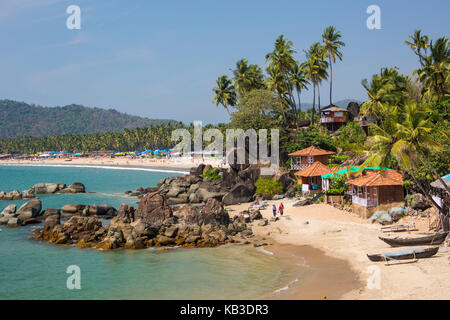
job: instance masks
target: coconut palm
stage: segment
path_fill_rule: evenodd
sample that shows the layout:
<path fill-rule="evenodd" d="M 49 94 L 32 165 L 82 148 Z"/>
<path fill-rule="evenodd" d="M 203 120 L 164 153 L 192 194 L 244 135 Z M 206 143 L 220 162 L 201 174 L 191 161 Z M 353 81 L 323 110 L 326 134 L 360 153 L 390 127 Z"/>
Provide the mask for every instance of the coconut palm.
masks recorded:
<path fill-rule="evenodd" d="M 293 86 L 296 89 L 298 101 L 298 113 L 300 116 L 301 110 L 301 91 L 304 89 L 308 89 L 307 87 L 309 83 L 307 79 L 306 80 L 305 70 L 301 67 L 299 63 L 297 63 L 293 66 L 292 70 L 291 77 L 290 81 Z"/>
<path fill-rule="evenodd" d="M 229 113 L 228 107 L 236 105 L 236 96 L 233 85 L 226 75 L 223 75 L 216 80 L 217 87 L 213 88 L 215 95 L 212 100 L 213 104 L 214 102 L 218 108 L 220 103 L 227 111 Z"/>
<path fill-rule="evenodd" d="M 390 106 L 386 104 L 382 104 L 384 121 L 384 126 L 380 126 L 376 124 L 371 124 L 371 131 L 374 135 L 370 137 L 370 155 L 361 167 L 373 166 L 390 167 L 397 161 L 398 165 L 412 177 L 416 185 L 420 188 L 423 193 L 444 216 L 446 214 L 425 189 L 423 185 L 415 175 L 413 170 L 418 164 L 420 159 L 428 163 L 427 152 L 432 149 L 436 150 L 440 148 L 439 144 L 431 139 L 431 131 L 435 129 L 432 124 L 426 117 L 426 109 L 422 106 L 411 104 L 406 105 L 404 109 L 400 109 L 394 106 Z"/>
<path fill-rule="evenodd" d="M 340 48 L 345 46 L 344 42 L 340 40 L 342 36 L 340 31 L 336 30 L 335 26 L 328 26 L 324 31 L 322 37 L 323 42 L 324 54 L 328 57 L 329 61 L 330 71 L 330 106 L 332 103 L 332 85 L 333 77 L 332 64 L 336 62 L 336 57 L 342 61 L 342 54 Z"/>
<path fill-rule="evenodd" d="M 427 54 L 427 50 L 429 46 L 429 38 L 427 35 L 423 35 L 421 34 L 421 30 L 415 30 L 413 35 L 408 36 L 408 38 L 412 40 L 410 41 L 406 40 L 405 43 L 410 46 L 410 47 L 419 58 L 420 62 L 422 63 L 424 59 L 424 58 Z M 424 51 L 422 54 L 422 50 Z"/>
<path fill-rule="evenodd" d="M 253 64 L 249 65 L 247 59 L 242 59 L 236 62 L 236 69 L 232 70 L 233 76 L 232 80 L 238 101 L 242 96 L 242 95 L 254 89 L 260 89 L 264 87 L 263 80 L 263 73 L 260 67 Z"/>

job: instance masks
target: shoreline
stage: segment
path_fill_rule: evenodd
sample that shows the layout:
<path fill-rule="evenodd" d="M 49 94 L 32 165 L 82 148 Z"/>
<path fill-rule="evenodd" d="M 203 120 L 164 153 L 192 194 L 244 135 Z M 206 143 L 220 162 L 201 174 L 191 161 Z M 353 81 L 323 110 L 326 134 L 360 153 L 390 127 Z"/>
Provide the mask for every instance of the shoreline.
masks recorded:
<path fill-rule="evenodd" d="M 49 160 L 51 161 L 9 161 L 1 160 L 0 165 L 9 166 L 13 166 L 56 167 L 75 167 L 94 168 L 118 170 L 136 170 L 152 172 L 163 172 L 172 173 L 189 174 L 190 167 L 184 164 L 171 165 L 167 163 L 156 164 L 143 164 L 139 163 L 135 164 L 125 163 L 127 164 L 119 163 L 108 164 L 100 163 L 96 163 L 93 161 L 81 161 L 75 162 L 55 161 Z"/>
<path fill-rule="evenodd" d="M 301 207 L 293 207 L 294 200 L 283 199 L 269 202 L 268 207 L 260 212 L 268 221 L 272 216 L 271 204 L 279 205 L 282 201 L 285 207 L 285 215 L 275 222 L 269 222 L 269 226 L 261 227 L 254 224 L 252 228 L 255 235 L 271 239 L 280 245 L 309 246 L 324 253 L 325 256 L 344 261 L 352 272 L 357 276 L 358 285 L 347 292 L 344 288 L 352 283 L 348 281 L 340 284 L 344 292 L 336 299 L 350 300 L 357 299 L 372 300 L 395 299 L 418 299 L 422 300 L 437 299 L 450 299 L 450 248 L 442 247 L 436 256 L 428 259 L 422 259 L 415 263 L 392 265 L 388 266 L 381 262 L 372 262 L 367 258 L 366 254 L 401 251 L 407 248 L 393 248 L 377 238 L 382 235 L 380 225 L 371 224 L 355 215 L 324 204 L 317 204 Z M 250 206 L 246 204 L 228 206 L 230 216 L 237 214 Z M 375 269 L 380 279 L 380 286 L 372 289 L 367 285 L 374 274 Z M 293 291 L 287 295 L 288 299 L 305 299 L 302 295 Z M 408 233 L 384 233 L 383 237 L 408 236 Z M 419 232 L 426 232 L 425 223 L 418 223 Z M 328 274 L 333 274 L 333 265 L 329 265 L 330 269 Z M 272 251 L 270 246 L 264 250 Z"/>

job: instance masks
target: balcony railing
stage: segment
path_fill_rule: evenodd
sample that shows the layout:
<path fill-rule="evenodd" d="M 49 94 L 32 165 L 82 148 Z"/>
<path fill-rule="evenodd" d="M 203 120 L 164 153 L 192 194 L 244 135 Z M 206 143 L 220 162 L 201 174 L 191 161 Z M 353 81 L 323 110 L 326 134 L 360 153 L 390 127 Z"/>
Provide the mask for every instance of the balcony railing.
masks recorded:
<path fill-rule="evenodd" d="M 358 204 L 362 206 L 369 207 L 373 207 L 378 206 L 378 199 L 370 199 L 364 198 L 354 195 L 352 197 L 352 203 L 354 203 Z"/>
<path fill-rule="evenodd" d="M 309 167 L 311 165 L 309 164 L 291 164 L 291 170 L 302 170 Z"/>
<path fill-rule="evenodd" d="M 330 123 L 341 122 L 345 122 L 345 120 L 341 117 L 321 117 L 320 120 L 321 123 Z"/>

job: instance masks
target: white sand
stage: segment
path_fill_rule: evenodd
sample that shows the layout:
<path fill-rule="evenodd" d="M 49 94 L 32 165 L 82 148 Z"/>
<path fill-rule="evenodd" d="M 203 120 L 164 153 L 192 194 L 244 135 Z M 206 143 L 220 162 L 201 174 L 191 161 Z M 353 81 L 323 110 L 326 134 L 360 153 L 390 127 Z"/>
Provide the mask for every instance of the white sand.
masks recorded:
<path fill-rule="evenodd" d="M 263 216 L 270 219 L 272 215 L 272 204 L 283 202 L 285 209 L 285 215 L 277 222 L 270 222 L 269 226 L 263 227 L 254 226 L 253 230 L 256 235 L 269 236 L 281 244 L 310 245 L 323 251 L 330 256 L 348 261 L 351 267 L 358 275 L 363 286 L 358 289 L 344 294 L 343 299 L 450 299 L 450 248 L 442 247 L 436 256 L 428 259 L 422 259 L 415 263 L 401 264 L 386 266 L 384 262 L 371 262 L 365 255 L 393 251 L 401 251 L 406 248 L 392 248 L 377 238 L 381 236 L 408 236 L 407 232 L 392 234 L 382 233 L 380 225 L 372 224 L 350 213 L 345 212 L 328 205 L 322 204 L 293 208 L 294 200 L 282 200 L 280 201 L 270 201 L 268 208 L 262 211 Z M 374 270 L 379 270 L 380 277 L 380 288 L 369 289 L 366 284 L 368 279 L 374 274 Z M 248 208 L 249 204 L 229 206 L 232 215 Z M 419 230 L 424 233 L 429 230 Z"/>

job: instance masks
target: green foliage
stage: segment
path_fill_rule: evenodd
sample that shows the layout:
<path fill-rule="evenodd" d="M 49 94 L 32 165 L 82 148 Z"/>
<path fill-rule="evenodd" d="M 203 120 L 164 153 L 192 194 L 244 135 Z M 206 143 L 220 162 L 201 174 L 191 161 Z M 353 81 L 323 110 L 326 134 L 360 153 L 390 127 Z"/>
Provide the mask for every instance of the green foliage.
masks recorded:
<path fill-rule="evenodd" d="M 350 158 L 350 156 L 343 154 L 334 154 L 336 155 L 332 155 L 329 159 L 329 167 L 334 167 L 339 166 L 346 160 Z"/>
<path fill-rule="evenodd" d="M 236 112 L 233 112 L 231 116 L 231 127 L 245 130 L 249 129 L 253 129 L 257 131 L 260 129 L 274 129 L 283 127 L 283 119 L 282 114 L 286 112 L 286 108 L 283 104 L 281 100 L 270 91 L 265 89 L 256 89 L 258 90 L 253 90 L 244 95 L 239 102 L 236 108 Z"/>
<path fill-rule="evenodd" d="M 117 132 L 129 128 L 156 126 L 166 124 L 176 125 L 179 122 L 172 120 L 163 120 L 143 118 L 122 113 L 112 109 L 90 108 L 78 105 L 70 105 L 62 107 L 43 107 L 10 100 L 0 100 L 0 139 L 4 139 L 29 136 L 38 137 L 45 136 L 71 134 L 81 134 L 101 132 Z"/>
<path fill-rule="evenodd" d="M 265 198 L 270 199 L 275 195 L 278 194 L 282 194 L 283 192 L 283 187 L 281 183 L 275 179 L 269 178 L 260 177 L 256 182 L 255 184 L 256 188 L 256 193 L 259 194 L 264 195 Z"/>
<path fill-rule="evenodd" d="M 212 181 L 219 179 L 222 177 L 219 170 L 216 168 L 210 168 L 204 173 L 200 175 L 201 177 L 206 178 Z"/>
<path fill-rule="evenodd" d="M 330 181 L 330 188 L 328 189 L 326 193 L 329 195 L 343 195 L 345 192 L 346 188 L 345 184 L 347 180 L 347 178 L 344 174 L 344 176 L 340 176 L 331 178 Z"/>
<path fill-rule="evenodd" d="M 323 149 L 332 151 L 336 151 L 336 148 L 328 132 L 326 132 L 315 130 L 297 130 L 294 137 L 293 137 L 281 142 L 282 151 L 290 153 L 306 148 L 312 145 L 314 145 Z"/>
<path fill-rule="evenodd" d="M 361 154 L 364 149 L 364 145 L 366 140 L 366 136 L 362 129 L 360 125 L 354 122 L 349 122 L 341 129 L 341 133 L 333 139 L 336 146 L 340 148 L 344 151 L 351 151 L 356 153 Z"/>

